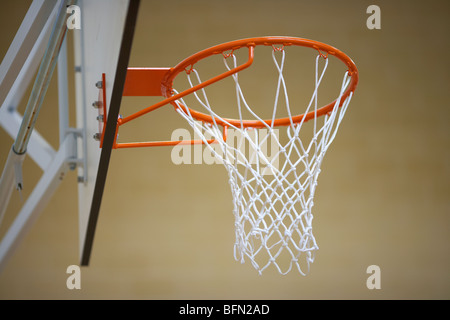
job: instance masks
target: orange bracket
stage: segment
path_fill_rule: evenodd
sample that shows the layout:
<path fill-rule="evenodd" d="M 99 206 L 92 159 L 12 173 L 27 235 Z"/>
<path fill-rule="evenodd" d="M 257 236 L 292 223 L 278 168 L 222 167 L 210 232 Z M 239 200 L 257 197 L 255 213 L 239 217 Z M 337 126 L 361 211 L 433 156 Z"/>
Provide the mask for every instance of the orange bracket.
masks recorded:
<path fill-rule="evenodd" d="M 128 68 L 123 92 L 123 96 L 163 96 L 161 88 L 161 84 L 165 76 L 170 69 L 171 68 Z"/>
<path fill-rule="evenodd" d="M 172 68 L 128 68 L 123 92 L 123 96 L 163 96 L 163 89 L 162 85 L 164 77 Z M 117 122 L 116 132 L 113 147 L 113 149 L 143 147 L 184 145 L 205 144 L 203 140 L 169 141 L 134 142 L 126 143 L 117 143 L 118 130 L 120 126 L 129 121 L 123 122 L 120 117 Z M 103 85 L 100 89 L 99 96 L 99 100 L 102 106 L 99 110 L 99 115 L 103 120 L 103 124 L 100 120 L 99 122 L 102 126 L 100 129 L 101 135 L 100 144 L 100 148 L 102 147 L 107 118 L 106 113 L 107 108 L 105 78 L 105 74 L 102 74 Z M 223 137 L 226 141 L 227 131 L 227 127 L 223 127 Z M 170 101 L 166 101 L 167 99 L 158 104 L 159 107 L 170 103 Z M 133 116 L 133 119 L 141 115 L 154 110 L 155 108 L 148 111 L 146 107 L 145 111 L 137 116 Z M 208 144 L 217 142 L 215 139 L 207 140 Z"/>
<path fill-rule="evenodd" d="M 179 73 L 183 71 L 190 72 L 195 62 L 190 62 L 187 66 L 182 63 L 173 68 L 128 68 L 123 91 L 123 96 L 160 96 L 165 97 L 165 99 L 151 106 L 145 108 L 124 118 L 118 118 L 117 123 L 113 149 L 120 148 L 147 147 L 154 146 L 172 146 L 180 144 L 191 144 L 217 143 L 217 140 L 213 139 L 205 141 L 201 140 L 171 141 L 138 142 L 126 143 L 118 143 L 117 139 L 119 127 L 128 122 L 168 104 L 172 104 L 177 108 L 186 108 L 175 104 L 175 101 L 194 92 L 243 70 L 247 68 L 253 63 L 254 57 L 254 43 L 248 44 L 249 56 L 247 62 L 188 89 L 172 96 L 173 92 L 170 88 L 174 77 Z M 103 127 L 106 127 L 106 85 L 103 80 L 104 85 L 101 88 L 102 92 L 104 113 L 103 118 L 105 122 Z M 190 111 L 197 120 L 210 122 L 210 116 L 191 110 Z M 223 138 L 226 142 L 228 125 L 223 123 L 219 123 L 223 128 Z M 102 146 L 103 138 L 102 134 L 100 143 Z"/>
<path fill-rule="evenodd" d="M 147 147 L 156 146 L 172 146 L 180 144 L 186 145 L 187 144 L 205 144 L 204 140 L 169 141 L 137 142 L 125 143 L 118 143 L 117 139 L 119 127 L 124 124 L 143 115 L 148 113 L 168 104 L 174 104 L 174 101 L 234 74 L 247 68 L 253 63 L 254 47 L 250 45 L 249 50 L 249 58 L 247 62 L 224 73 L 210 79 L 180 93 L 166 97 L 173 92 L 168 92 L 167 83 L 167 76 L 177 68 L 128 68 L 123 91 L 123 96 L 162 96 L 166 98 L 162 101 L 126 117 L 117 119 L 116 136 L 114 140 L 113 149 L 122 148 Z M 228 126 L 221 124 L 223 128 L 223 138 L 226 142 Z M 197 119 L 201 121 L 209 121 L 202 118 L 202 114 L 191 110 L 191 113 L 197 114 Z M 216 139 L 206 140 L 207 144 L 217 143 Z M 105 91 L 105 86 L 101 89 Z"/>

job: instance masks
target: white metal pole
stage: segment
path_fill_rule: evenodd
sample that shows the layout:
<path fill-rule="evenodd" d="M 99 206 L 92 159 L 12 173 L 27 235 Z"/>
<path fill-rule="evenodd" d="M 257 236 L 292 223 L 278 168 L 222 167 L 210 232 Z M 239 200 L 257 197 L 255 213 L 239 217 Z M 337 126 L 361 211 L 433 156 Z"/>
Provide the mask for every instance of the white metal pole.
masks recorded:
<path fill-rule="evenodd" d="M 80 30 L 73 30 L 72 34 L 73 36 L 74 58 L 75 74 L 74 72 L 75 95 L 76 121 L 76 126 L 80 133 L 81 137 L 78 141 L 77 152 L 78 150 L 78 158 L 82 159 L 82 164 L 78 166 L 78 175 L 80 184 L 79 189 L 86 185 L 88 180 L 88 160 L 87 153 L 88 155 L 87 146 L 87 117 L 85 105 L 86 97 L 85 89 L 83 83 L 83 73 L 81 67 L 83 64 L 83 60 L 82 51 L 83 43 Z"/>
<path fill-rule="evenodd" d="M 68 86 L 67 63 L 67 49 L 66 40 L 64 40 L 61 46 L 58 58 L 58 65 L 57 69 L 58 81 L 58 95 L 59 117 L 59 140 L 61 144 L 64 140 L 69 126 L 69 113 L 68 90 Z"/>
<path fill-rule="evenodd" d="M 26 152 L 26 148 L 32 132 L 50 82 L 57 60 L 61 45 L 65 37 L 67 30 L 66 20 L 67 18 L 67 7 L 75 2 L 75 0 L 65 0 L 61 2 L 59 10 L 46 52 L 43 58 L 23 117 L 23 121 L 14 144 L 13 148 L 16 153 L 19 154 Z"/>

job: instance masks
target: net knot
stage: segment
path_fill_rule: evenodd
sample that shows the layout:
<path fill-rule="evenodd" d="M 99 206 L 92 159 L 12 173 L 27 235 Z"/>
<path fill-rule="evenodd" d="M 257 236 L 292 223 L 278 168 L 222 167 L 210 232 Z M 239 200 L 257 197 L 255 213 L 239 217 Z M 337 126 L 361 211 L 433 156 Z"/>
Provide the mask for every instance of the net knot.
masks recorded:
<path fill-rule="evenodd" d="M 321 53 L 323 52 L 319 49 L 320 48 L 314 45 L 313 48 L 315 48 L 318 52 L 319 56 L 323 58 L 323 59 L 327 59 L 328 57 L 328 55 L 329 53 L 334 54 L 334 52 L 327 52 L 324 54 L 325 53 Z"/>
<path fill-rule="evenodd" d="M 189 67 L 185 68 L 185 71 L 187 75 L 190 75 L 194 69 L 193 66 L 193 65 L 192 63 Z"/>
<path fill-rule="evenodd" d="M 284 50 L 284 44 L 280 47 L 278 47 L 273 44 L 272 47 L 275 52 L 280 52 Z"/>
<path fill-rule="evenodd" d="M 234 53 L 234 49 L 232 49 L 229 53 L 225 52 L 222 52 L 223 57 L 226 59 L 232 56 L 233 56 Z"/>

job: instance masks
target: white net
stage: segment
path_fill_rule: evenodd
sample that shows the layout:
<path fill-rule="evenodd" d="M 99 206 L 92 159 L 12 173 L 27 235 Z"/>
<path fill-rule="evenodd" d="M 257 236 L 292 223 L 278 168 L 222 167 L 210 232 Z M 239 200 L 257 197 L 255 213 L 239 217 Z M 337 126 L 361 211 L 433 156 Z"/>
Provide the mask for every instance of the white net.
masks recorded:
<path fill-rule="evenodd" d="M 282 274 L 286 274 L 295 268 L 303 275 L 307 274 L 318 247 L 312 231 L 312 215 L 313 200 L 322 161 L 326 152 L 334 138 L 350 101 L 352 93 L 344 101 L 340 101 L 352 77 L 345 73 L 337 100 L 331 112 L 321 117 L 316 116 L 307 123 L 303 120 L 297 123 L 293 121 L 286 82 L 283 73 L 285 62 L 285 50 L 273 48 L 272 55 L 278 78 L 275 93 L 271 126 L 266 123 L 259 129 L 243 126 L 242 116 L 244 112 L 255 120 L 263 121 L 251 105 L 247 102 L 237 73 L 233 75 L 235 101 L 240 118 L 240 125 L 234 125 L 216 113 L 209 101 L 205 89 L 194 92 L 196 106 L 188 105 L 184 99 L 176 100 L 177 111 L 188 122 L 214 155 L 227 169 L 234 203 L 235 229 L 236 240 L 234 248 L 235 259 L 243 263 L 248 259 L 260 274 L 272 264 Z M 318 109 L 318 90 L 327 69 L 329 59 L 319 53 L 315 60 L 315 75 L 314 90 L 304 113 L 314 111 L 315 116 Z M 290 120 L 290 124 L 282 127 L 274 127 L 273 122 L 280 107 L 284 110 Z M 191 87 L 202 82 L 198 71 L 193 67 L 187 74 L 187 79 Z M 189 108 L 203 112 L 213 117 L 213 123 L 202 122 L 195 119 Z M 225 67 L 229 70 L 237 67 L 237 57 L 232 53 L 224 56 Z M 223 125 L 229 130 L 226 139 L 223 134 Z M 214 138 L 217 143 L 207 143 Z M 322 67 L 320 61 L 325 61 Z M 307 128 L 310 132 L 305 134 Z"/>

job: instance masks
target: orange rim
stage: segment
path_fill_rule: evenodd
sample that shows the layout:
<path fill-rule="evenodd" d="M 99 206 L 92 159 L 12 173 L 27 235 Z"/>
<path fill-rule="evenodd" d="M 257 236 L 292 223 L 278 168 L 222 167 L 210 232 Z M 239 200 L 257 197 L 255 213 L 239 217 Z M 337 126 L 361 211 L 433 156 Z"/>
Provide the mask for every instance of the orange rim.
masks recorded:
<path fill-rule="evenodd" d="M 168 72 L 163 80 L 161 87 L 161 91 L 166 98 L 179 98 L 186 95 L 203 88 L 222 79 L 247 68 L 252 64 L 254 56 L 254 47 L 259 45 L 270 46 L 280 45 L 281 48 L 274 47 L 274 50 L 282 50 L 288 46 L 297 46 L 308 47 L 317 50 L 322 57 L 327 59 L 329 55 L 334 56 L 343 62 L 348 68 L 348 74 L 351 78 L 351 82 L 341 98 L 339 108 L 350 94 L 355 91 L 358 81 L 358 71 L 354 62 L 343 52 L 329 45 L 316 41 L 307 39 L 292 37 L 259 37 L 238 40 L 214 46 L 199 52 L 182 61 Z M 224 53 L 228 51 L 232 51 L 246 47 L 249 49 L 249 58 L 246 63 L 221 75 L 217 76 L 194 87 L 180 94 L 175 95 L 172 87 L 174 79 L 182 72 L 189 72 L 197 62 L 212 55 L 221 54 L 225 57 L 231 55 Z M 292 124 L 289 117 L 272 120 L 264 120 L 262 121 L 256 120 L 219 119 L 197 111 L 175 102 L 176 99 L 171 99 L 170 103 L 176 107 L 187 108 L 195 119 L 202 121 L 211 123 L 215 122 L 224 126 L 232 125 L 238 127 L 263 127 L 267 125 L 272 126 L 284 126 Z M 337 99 L 332 102 L 314 111 L 304 114 L 296 115 L 291 118 L 294 123 L 305 122 L 317 116 L 321 116 L 331 112 L 336 103 Z"/>

